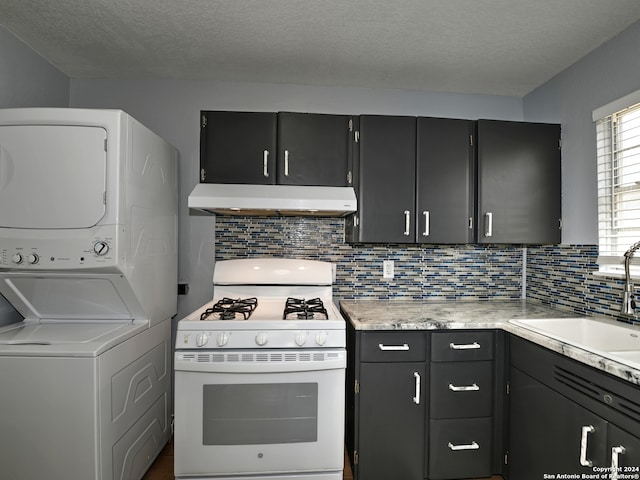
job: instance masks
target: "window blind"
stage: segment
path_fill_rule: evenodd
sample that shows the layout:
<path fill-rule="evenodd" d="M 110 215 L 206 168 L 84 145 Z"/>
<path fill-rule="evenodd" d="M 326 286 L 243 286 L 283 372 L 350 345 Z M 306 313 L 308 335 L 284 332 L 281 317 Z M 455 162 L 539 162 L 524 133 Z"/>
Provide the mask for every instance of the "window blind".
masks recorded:
<path fill-rule="evenodd" d="M 629 247 L 640 239 L 640 103 L 596 120 L 597 142 L 598 200 L 599 266 L 616 271 L 616 266 L 621 264 L 623 254 Z"/>

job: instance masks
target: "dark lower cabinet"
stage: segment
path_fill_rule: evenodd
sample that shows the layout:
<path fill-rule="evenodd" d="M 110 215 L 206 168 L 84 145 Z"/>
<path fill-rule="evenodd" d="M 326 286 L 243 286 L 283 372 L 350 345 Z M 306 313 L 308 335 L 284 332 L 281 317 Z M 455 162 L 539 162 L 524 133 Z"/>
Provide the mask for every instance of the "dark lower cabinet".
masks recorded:
<path fill-rule="evenodd" d="M 521 480 L 540 480 L 547 474 L 565 473 L 570 474 L 593 473 L 592 466 L 580 464 L 582 427 L 592 427 L 593 431 L 587 434 L 588 444 L 584 458 L 592 461 L 594 465 L 604 466 L 606 462 L 605 450 L 607 439 L 607 424 L 604 420 L 554 391 L 548 387 L 516 369 L 511 368 L 511 395 L 510 412 L 509 478 Z"/>
<path fill-rule="evenodd" d="M 358 331 L 347 323 L 348 367 L 346 443 L 353 465 L 354 479 L 359 480 L 408 480 L 429 479 L 434 480 L 480 478 L 502 473 L 503 435 L 502 425 L 504 400 L 497 390 L 504 382 L 502 369 L 504 337 L 496 331 L 427 332 L 423 331 Z"/>
<path fill-rule="evenodd" d="M 509 451 L 508 466 L 509 480 L 541 480 L 546 475 L 564 474 L 568 478 L 632 478 L 624 475 L 640 474 L 640 388 L 527 341 L 512 336 L 510 348 Z M 608 476 L 616 471 L 619 476 Z"/>
<path fill-rule="evenodd" d="M 441 419 L 429 421 L 429 462 L 428 479 L 433 480 L 476 478 L 492 476 L 491 461 L 493 448 L 492 441 L 492 417 L 485 418 Z"/>
<path fill-rule="evenodd" d="M 387 480 L 396 478 L 406 480 L 424 480 L 423 461 L 424 456 L 425 392 L 425 363 L 362 363 L 360 370 L 360 411 L 358 459 L 358 478 L 370 480 Z M 418 379 L 422 380 L 418 386 Z"/>

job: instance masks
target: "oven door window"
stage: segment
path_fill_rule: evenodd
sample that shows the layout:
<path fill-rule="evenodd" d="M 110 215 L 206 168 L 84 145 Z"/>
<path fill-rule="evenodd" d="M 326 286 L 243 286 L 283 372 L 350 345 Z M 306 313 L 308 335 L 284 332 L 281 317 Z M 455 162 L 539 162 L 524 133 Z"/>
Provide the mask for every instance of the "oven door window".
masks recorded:
<path fill-rule="evenodd" d="M 317 441 L 318 407 L 318 383 L 274 383 L 276 384 L 203 385 L 203 445 L 228 445 L 285 444 Z"/>

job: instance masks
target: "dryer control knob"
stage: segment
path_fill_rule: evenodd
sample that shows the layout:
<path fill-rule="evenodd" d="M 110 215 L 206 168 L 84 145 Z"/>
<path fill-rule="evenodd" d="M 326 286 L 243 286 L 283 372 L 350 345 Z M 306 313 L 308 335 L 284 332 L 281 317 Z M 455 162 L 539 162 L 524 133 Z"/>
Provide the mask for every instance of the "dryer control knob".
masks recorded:
<path fill-rule="evenodd" d="M 196 335 L 196 345 L 197 347 L 201 347 L 205 346 L 208 342 L 209 338 L 207 333 L 206 332 L 202 332 Z"/>
<path fill-rule="evenodd" d="M 267 344 L 268 340 L 266 333 L 262 332 L 261 332 L 256 335 L 255 340 L 256 344 L 259 346 L 263 346 Z"/>
<path fill-rule="evenodd" d="M 229 339 L 229 334 L 225 332 L 222 332 L 218 334 L 216 338 L 216 342 L 219 347 L 223 347 L 224 346 L 228 343 Z"/>
<path fill-rule="evenodd" d="M 17 253 L 12 256 L 12 262 L 16 264 L 20 264 L 23 262 L 23 258 L 22 255 Z"/>
<path fill-rule="evenodd" d="M 100 256 L 103 256 L 107 254 L 109 250 L 109 244 L 105 241 L 98 241 L 94 243 L 93 249 L 96 254 Z"/>
<path fill-rule="evenodd" d="M 27 262 L 30 264 L 37 264 L 39 261 L 39 256 L 36 254 L 29 254 L 27 257 Z"/>

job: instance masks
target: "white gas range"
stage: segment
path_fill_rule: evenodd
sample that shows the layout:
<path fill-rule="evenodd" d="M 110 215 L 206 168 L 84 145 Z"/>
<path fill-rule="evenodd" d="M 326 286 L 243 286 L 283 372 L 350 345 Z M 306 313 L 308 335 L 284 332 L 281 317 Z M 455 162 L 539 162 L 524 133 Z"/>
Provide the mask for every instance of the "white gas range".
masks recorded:
<path fill-rule="evenodd" d="M 343 463 L 345 348 L 345 321 L 332 299 L 333 272 L 331 263 L 308 260 L 260 258 L 217 261 L 214 272 L 214 299 L 178 322 L 175 359 L 176 380 L 175 437 L 175 478 L 230 480 L 258 479 L 270 480 L 342 480 Z"/>

